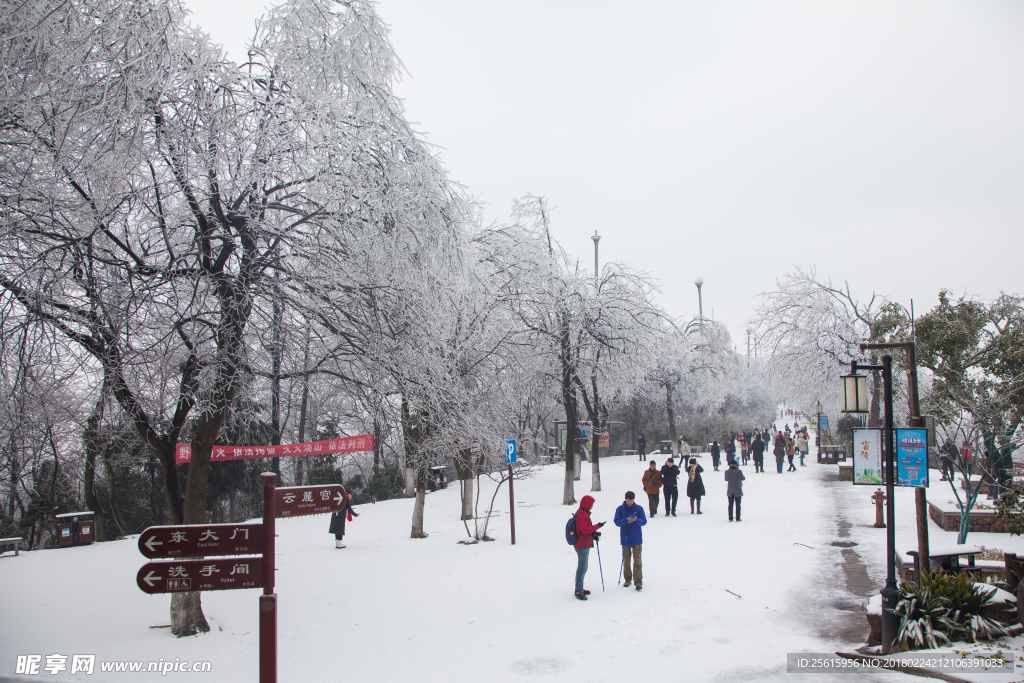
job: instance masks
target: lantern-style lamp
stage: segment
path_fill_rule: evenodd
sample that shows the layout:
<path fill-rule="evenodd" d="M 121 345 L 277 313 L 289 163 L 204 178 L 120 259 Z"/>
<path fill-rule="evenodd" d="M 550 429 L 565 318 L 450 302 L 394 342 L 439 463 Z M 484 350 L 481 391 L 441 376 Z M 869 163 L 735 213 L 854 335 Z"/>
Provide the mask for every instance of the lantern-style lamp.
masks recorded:
<path fill-rule="evenodd" d="M 841 376 L 841 412 L 846 413 L 864 413 L 868 412 L 867 376 L 855 374 Z"/>

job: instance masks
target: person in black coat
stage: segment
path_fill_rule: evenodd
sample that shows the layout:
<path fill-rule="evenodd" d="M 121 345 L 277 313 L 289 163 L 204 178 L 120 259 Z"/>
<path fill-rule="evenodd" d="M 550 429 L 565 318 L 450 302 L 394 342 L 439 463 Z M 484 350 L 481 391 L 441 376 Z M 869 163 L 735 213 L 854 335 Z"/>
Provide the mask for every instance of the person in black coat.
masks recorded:
<path fill-rule="evenodd" d="M 760 433 L 755 432 L 754 440 L 751 446 L 752 457 L 755 465 L 755 473 L 764 471 L 763 463 L 764 459 L 765 443 L 762 439 Z"/>
<path fill-rule="evenodd" d="M 716 439 L 712 444 L 710 451 L 712 459 L 712 462 L 714 471 L 719 471 L 720 460 L 721 454 L 721 450 Z"/>
<path fill-rule="evenodd" d="M 665 516 L 676 516 L 676 506 L 678 499 L 678 492 L 677 479 L 680 473 L 679 467 L 674 464 L 673 458 L 668 458 L 665 464 L 660 471 L 662 475 L 663 483 L 663 490 L 665 501 Z"/>
<path fill-rule="evenodd" d="M 345 532 L 346 520 L 351 521 L 352 517 L 357 517 L 360 515 L 355 512 L 351 505 L 352 495 L 346 493 L 347 497 L 344 506 L 340 511 L 332 514 L 329 529 L 329 533 L 335 534 L 336 542 L 336 548 L 344 548 L 346 547 L 342 540 Z"/>
<path fill-rule="evenodd" d="M 646 459 L 646 440 L 643 434 L 639 434 L 637 441 L 639 460 L 644 462 Z"/>
<path fill-rule="evenodd" d="M 704 470 L 697 462 L 697 458 L 691 458 L 687 467 L 688 480 L 686 492 L 690 502 L 691 510 L 691 514 L 694 514 L 694 504 L 696 500 L 696 514 L 702 514 L 700 508 L 700 499 L 706 492 L 702 480 L 701 474 Z"/>

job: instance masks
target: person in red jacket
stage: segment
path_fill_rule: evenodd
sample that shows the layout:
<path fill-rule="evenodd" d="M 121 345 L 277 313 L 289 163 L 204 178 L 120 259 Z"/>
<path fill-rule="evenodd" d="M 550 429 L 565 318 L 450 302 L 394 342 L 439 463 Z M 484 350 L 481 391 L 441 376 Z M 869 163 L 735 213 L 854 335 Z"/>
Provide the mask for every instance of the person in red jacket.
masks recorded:
<path fill-rule="evenodd" d="M 575 514 L 575 525 L 577 541 L 574 547 L 578 557 L 578 562 L 575 581 L 575 597 L 580 600 L 586 600 L 590 592 L 583 588 L 584 578 L 588 568 L 589 556 L 590 549 L 594 546 L 594 541 L 600 538 L 599 529 L 604 526 L 604 522 L 596 524 L 592 523 L 590 512 L 595 502 L 594 497 L 585 494 L 581 500 L 579 509 Z"/>

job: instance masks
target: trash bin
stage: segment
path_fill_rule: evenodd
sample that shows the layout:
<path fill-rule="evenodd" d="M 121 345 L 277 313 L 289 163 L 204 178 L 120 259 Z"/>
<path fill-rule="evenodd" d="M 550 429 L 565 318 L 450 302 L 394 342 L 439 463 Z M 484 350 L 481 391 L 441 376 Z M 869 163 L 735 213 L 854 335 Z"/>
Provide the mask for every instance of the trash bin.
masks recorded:
<path fill-rule="evenodd" d="M 95 537 L 94 513 L 90 511 L 85 512 L 75 512 L 56 515 L 57 529 L 57 544 L 59 548 L 93 544 Z"/>
<path fill-rule="evenodd" d="M 672 454 L 671 440 L 662 440 L 660 443 L 660 454 Z"/>

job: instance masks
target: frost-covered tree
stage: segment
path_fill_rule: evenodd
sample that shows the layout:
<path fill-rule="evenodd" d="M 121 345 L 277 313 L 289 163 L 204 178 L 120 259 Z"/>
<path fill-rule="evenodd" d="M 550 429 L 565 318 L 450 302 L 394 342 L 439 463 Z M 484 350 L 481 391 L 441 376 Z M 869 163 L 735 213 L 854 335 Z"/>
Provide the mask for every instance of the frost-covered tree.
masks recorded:
<path fill-rule="evenodd" d="M 763 293 L 749 326 L 758 331 L 759 344 L 767 357 L 765 368 L 769 382 L 782 394 L 799 405 L 813 406 L 820 400 L 829 413 L 838 411 L 838 379 L 851 360 L 863 357 L 857 346 L 860 342 L 872 341 L 872 326 L 885 300 L 875 293 L 865 302 L 857 300 L 847 282 L 842 287 L 834 285 L 829 279 L 820 280 L 814 267 L 806 271 L 797 268 L 776 281 L 776 290 Z M 879 382 L 874 382 L 871 409 L 873 423 L 877 425 L 879 410 Z"/>
<path fill-rule="evenodd" d="M 250 353 L 251 323 L 273 309 L 273 298 L 329 333 L 339 355 L 357 350 L 366 330 L 367 290 L 380 284 L 366 270 L 383 257 L 378 234 L 401 229 L 400 218 L 417 213 L 416 194 L 393 192 L 388 180 L 402 173 L 419 183 L 416 147 L 390 87 L 398 65 L 385 28 L 368 3 L 327 0 L 294 0 L 272 10 L 261 22 L 243 69 L 227 63 L 202 35 L 188 29 L 176 0 L 123 4 L 99 0 L 79 3 L 43 2 L 19 4 L 8 17 L 0 48 L 4 92 L 0 140 L 6 158 L 0 174 L 3 222 L 0 237 L 0 285 L 29 312 L 94 356 L 111 394 L 160 460 L 173 523 L 205 521 L 210 453 L 240 390 L 259 359 Z M 196 593 L 174 597 L 173 631 L 182 636 L 207 628 Z M 190 419 L 193 451 L 184 492 L 177 479 L 173 449 Z"/>

